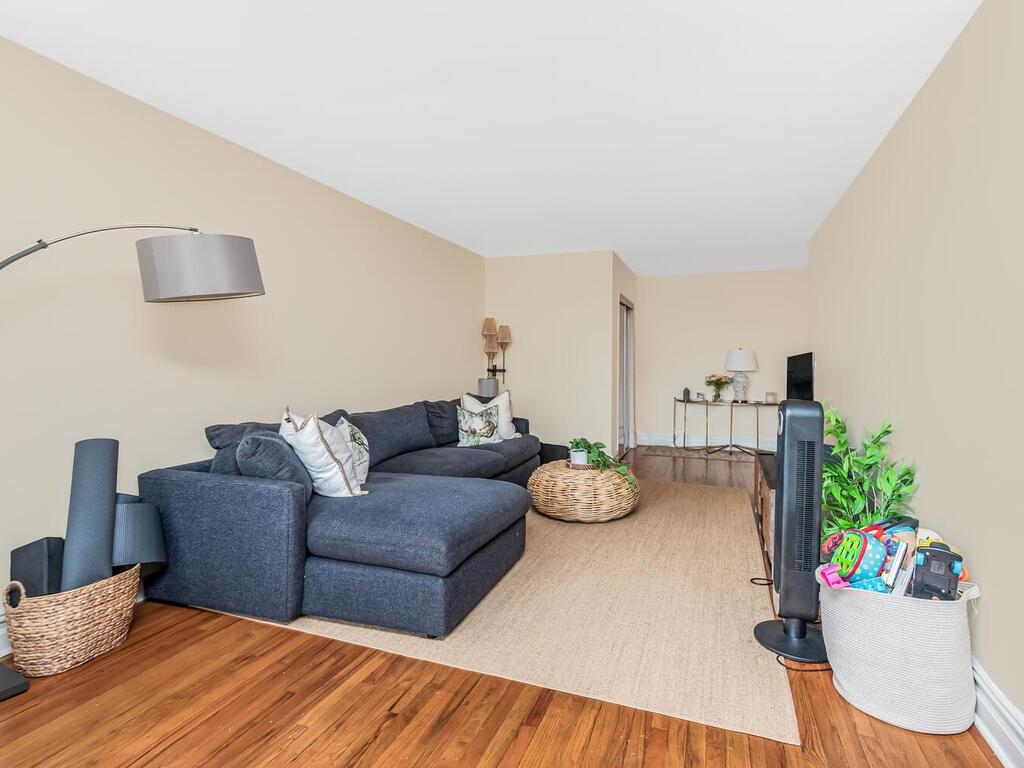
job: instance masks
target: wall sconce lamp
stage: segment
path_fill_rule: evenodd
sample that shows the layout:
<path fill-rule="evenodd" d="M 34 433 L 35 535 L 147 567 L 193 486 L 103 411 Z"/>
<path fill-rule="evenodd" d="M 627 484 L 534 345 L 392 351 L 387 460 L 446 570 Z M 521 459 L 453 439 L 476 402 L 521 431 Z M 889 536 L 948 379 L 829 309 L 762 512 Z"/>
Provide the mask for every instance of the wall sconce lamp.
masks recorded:
<path fill-rule="evenodd" d="M 510 327 L 506 325 L 498 326 L 494 317 L 489 317 L 484 319 L 481 332 L 484 339 L 484 352 L 487 357 L 488 363 L 486 370 L 489 378 L 497 378 L 497 374 L 502 374 L 502 384 L 504 380 L 506 371 L 505 364 L 505 350 L 512 341 Z M 502 364 L 500 368 L 495 364 L 494 359 L 500 348 L 502 355 Z"/>

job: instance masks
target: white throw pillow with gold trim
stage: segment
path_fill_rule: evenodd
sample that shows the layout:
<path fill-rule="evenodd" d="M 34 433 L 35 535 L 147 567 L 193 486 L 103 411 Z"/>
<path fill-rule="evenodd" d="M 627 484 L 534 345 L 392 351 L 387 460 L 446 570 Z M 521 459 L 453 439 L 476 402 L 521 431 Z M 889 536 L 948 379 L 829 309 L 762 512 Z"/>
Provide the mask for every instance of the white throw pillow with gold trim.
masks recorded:
<path fill-rule="evenodd" d="M 293 415 L 287 407 L 280 428 L 280 433 L 297 454 L 312 479 L 314 491 L 322 496 L 335 497 L 350 497 L 368 494 L 361 489 L 352 452 L 349 446 L 347 431 L 320 420 L 316 414 L 303 418 Z"/>

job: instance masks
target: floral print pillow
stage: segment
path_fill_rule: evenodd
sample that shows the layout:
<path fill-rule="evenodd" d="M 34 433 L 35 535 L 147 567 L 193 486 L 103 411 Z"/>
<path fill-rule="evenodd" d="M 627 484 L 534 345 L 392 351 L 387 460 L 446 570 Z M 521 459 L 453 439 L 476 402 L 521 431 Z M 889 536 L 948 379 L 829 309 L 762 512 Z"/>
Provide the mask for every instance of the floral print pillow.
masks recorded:
<path fill-rule="evenodd" d="M 478 413 L 474 413 L 459 406 L 457 408 L 459 435 L 458 446 L 473 446 L 483 444 L 500 442 L 501 438 L 498 432 L 498 418 L 499 410 L 497 405 L 485 408 Z"/>

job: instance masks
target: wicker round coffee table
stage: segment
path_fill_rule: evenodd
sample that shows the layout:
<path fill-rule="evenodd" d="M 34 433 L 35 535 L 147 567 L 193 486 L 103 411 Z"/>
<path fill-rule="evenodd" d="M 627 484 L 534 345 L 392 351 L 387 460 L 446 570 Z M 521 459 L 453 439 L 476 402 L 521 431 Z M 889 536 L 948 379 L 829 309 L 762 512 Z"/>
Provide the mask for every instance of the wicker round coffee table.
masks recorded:
<path fill-rule="evenodd" d="M 592 523 L 606 522 L 628 515 L 636 506 L 639 500 L 639 483 L 631 473 L 632 484 L 623 475 L 611 469 L 599 470 L 592 466 L 571 465 L 568 461 L 559 460 L 544 464 L 534 471 L 528 482 L 528 489 L 533 497 L 533 506 L 535 510 L 549 517 L 565 521 Z"/>

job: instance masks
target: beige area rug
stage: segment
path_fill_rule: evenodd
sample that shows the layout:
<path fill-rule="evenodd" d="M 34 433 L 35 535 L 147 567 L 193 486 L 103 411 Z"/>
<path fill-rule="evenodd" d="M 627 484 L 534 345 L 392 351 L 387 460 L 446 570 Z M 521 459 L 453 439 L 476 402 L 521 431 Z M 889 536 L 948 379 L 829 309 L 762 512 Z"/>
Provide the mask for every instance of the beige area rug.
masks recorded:
<path fill-rule="evenodd" d="M 763 573 L 748 495 L 742 490 L 696 485 L 643 482 L 640 506 L 631 516 L 609 523 L 593 525 L 560 522 L 529 512 L 526 551 L 523 558 L 448 637 L 437 640 L 311 617 L 301 617 L 288 627 L 386 651 L 795 744 L 800 740 L 787 675 L 771 653 L 758 646 L 751 633 L 756 622 L 772 617 L 763 589 L 750 586 L 749 577 Z"/>

